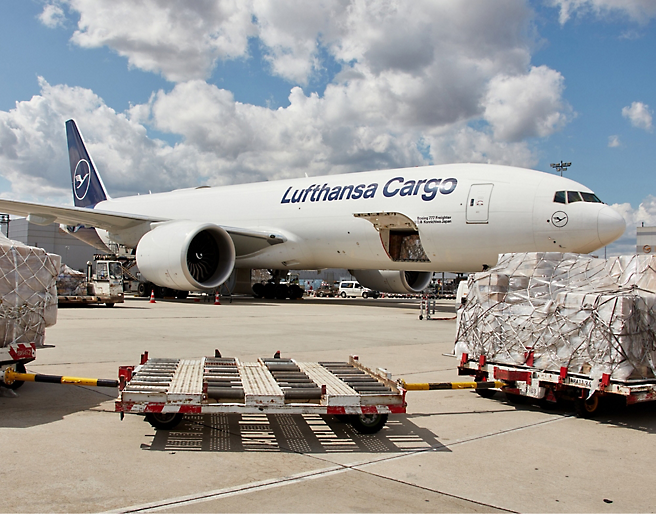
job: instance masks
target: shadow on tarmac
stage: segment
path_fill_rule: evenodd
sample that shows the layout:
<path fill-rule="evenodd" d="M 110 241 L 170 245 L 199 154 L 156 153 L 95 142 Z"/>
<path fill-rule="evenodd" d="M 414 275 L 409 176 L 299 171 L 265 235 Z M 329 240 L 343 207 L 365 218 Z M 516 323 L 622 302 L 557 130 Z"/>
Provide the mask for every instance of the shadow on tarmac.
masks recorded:
<path fill-rule="evenodd" d="M 361 434 L 349 425 L 332 416 L 306 415 L 266 415 L 217 414 L 186 416 L 181 424 L 174 430 L 157 430 L 151 445 L 143 444 L 142 449 L 154 451 L 261 452 L 328 453 L 394 453 L 433 449 L 450 452 L 431 431 L 417 426 L 405 416 L 392 416 L 382 430 L 375 434 Z"/>
<path fill-rule="evenodd" d="M 656 434 L 656 402 L 652 401 L 627 406 L 619 395 L 617 398 L 606 398 L 599 411 L 588 418 L 588 421 L 611 426 L 631 429 L 651 434 Z M 518 410 L 541 410 L 555 415 L 568 416 L 576 416 L 576 411 L 573 402 L 561 401 L 554 403 L 539 402 L 519 404 L 507 401 L 502 394 L 498 393 L 489 401 L 496 401 L 513 407 Z"/>
<path fill-rule="evenodd" d="M 61 420 L 68 415 L 97 407 L 103 402 L 116 397 L 116 389 L 103 390 L 71 385 L 56 385 L 44 383 L 27 383 L 16 391 L 16 397 L 4 387 L 0 394 L 0 428 L 26 428 L 50 423 Z"/>

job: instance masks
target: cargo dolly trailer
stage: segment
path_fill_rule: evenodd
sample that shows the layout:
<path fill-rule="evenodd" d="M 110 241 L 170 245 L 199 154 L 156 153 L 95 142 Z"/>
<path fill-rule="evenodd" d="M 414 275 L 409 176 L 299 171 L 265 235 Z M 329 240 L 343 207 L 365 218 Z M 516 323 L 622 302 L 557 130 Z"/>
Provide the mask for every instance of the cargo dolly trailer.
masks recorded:
<path fill-rule="evenodd" d="M 223 413 L 308 414 L 331 415 L 342 417 L 361 433 L 375 433 L 385 425 L 389 414 L 406 413 L 405 390 L 392 380 L 391 374 L 381 368 L 374 371 L 360 364 L 357 356 L 351 356 L 347 362 L 304 362 L 279 357 L 279 352 L 272 358 L 261 358 L 254 362 L 243 362 L 236 358 L 225 358 L 217 351 L 214 357 L 191 359 L 150 358 L 146 351 L 137 366 L 120 366 L 119 371 L 119 395 L 114 409 L 122 414 L 145 414 L 147 420 L 154 428 L 171 429 L 178 425 L 185 414 L 206 414 Z"/>
<path fill-rule="evenodd" d="M 656 379 L 639 379 L 615 380 L 607 373 L 597 380 L 586 374 L 569 372 L 564 366 L 558 372 L 531 367 L 531 356 L 529 356 L 525 366 L 494 363 L 486 360 L 484 355 L 474 360 L 464 353 L 458 366 L 458 374 L 474 376 L 477 382 L 482 383 L 489 381 L 502 381 L 502 386 L 497 388 L 505 393 L 508 401 L 518 403 L 532 399 L 553 404 L 560 400 L 573 401 L 578 415 L 585 417 L 591 417 L 598 413 L 601 404 L 604 400 L 613 398 L 621 400 L 627 405 L 656 400 Z M 478 392 L 483 396 L 491 396 L 495 392 L 491 389 L 482 389 Z"/>

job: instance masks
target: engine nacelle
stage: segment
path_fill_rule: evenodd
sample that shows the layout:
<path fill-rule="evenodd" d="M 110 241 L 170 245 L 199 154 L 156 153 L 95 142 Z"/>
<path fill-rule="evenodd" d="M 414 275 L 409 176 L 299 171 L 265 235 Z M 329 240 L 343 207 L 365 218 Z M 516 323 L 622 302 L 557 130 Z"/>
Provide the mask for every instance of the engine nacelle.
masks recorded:
<path fill-rule="evenodd" d="M 433 274 L 432 272 L 401 271 L 385 270 L 350 270 L 350 273 L 356 277 L 359 283 L 367 288 L 383 292 L 403 294 L 415 294 L 420 292 L 428 286 Z"/>
<path fill-rule="evenodd" d="M 137 246 L 136 253 L 137 265 L 143 277 L 157 285 L 180 290 L 210 290 L 216 288 L 228 279 L 234 267 L 235 261 L 235 249 L 232 239 L 224 229 L 214 224 L 189 221 L 175 221 L 165 223 L 157 226 L 142 237 Z"/>

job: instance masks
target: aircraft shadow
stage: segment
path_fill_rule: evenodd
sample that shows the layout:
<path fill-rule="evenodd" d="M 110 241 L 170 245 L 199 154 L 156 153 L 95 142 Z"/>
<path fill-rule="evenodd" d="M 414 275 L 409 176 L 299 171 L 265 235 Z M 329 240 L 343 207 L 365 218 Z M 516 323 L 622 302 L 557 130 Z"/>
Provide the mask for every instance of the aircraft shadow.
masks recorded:
<path fill-rule="evenodd" d="M 431 431 L 417 426 L 405 416 L 392 416 L 382 430 L 375 434 L 360 434 L 350 425 L 339 420 L 333 416 L 276 414 L 270 415 L 213 414 L 186 416 L 181 424 L 173 430 L 157 430 L 150 445 L 142 445 L 143 449 L 154 451 L 265 452 L 327 453 L 393 453 L 434 449 L 449 451 Z"/>

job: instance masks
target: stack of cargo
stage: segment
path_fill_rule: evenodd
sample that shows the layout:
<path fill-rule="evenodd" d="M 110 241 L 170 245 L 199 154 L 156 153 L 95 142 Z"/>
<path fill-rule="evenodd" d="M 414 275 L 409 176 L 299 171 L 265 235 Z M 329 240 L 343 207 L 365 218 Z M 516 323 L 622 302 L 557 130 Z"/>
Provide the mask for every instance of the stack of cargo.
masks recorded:
<path fill-rule="evenodd" d="M 548 253 L 501 254 L 498 264 L 489 271 L 470 276 L 468 301 L 459 313 L 456 351 L 459 356 L 466 352 L 471 359 L 484 356 L 488 362 L 557 371 L 565 367 L 570 373 L 579 373 L 598 381 L 606 373 L 614 380 L 649 379 L 656 377 L 656 256 L 635 255 L 604 259 L 575 254 Z"/>
<path fill-rule="evenodd" d="M 43 249 L 28 246 L 0 235 L 0 349 L 15 343 L 35 343 L 37 348 L 43 346 L 46 327 L 56 324 L 57 314 L 57 298 L 56 279 L 59 271 L 61 258 L 57 255 L 49 254 Z"/>
<path fill-rule="evenodd" d="M 56 283 L 57 289 L 57 294 L 61 296 L 83 296 L 88 294 L 87 278 L 85 273 L 75 270 L 64 264 L 62 264 L 60 268 Z"/>

